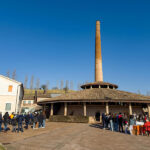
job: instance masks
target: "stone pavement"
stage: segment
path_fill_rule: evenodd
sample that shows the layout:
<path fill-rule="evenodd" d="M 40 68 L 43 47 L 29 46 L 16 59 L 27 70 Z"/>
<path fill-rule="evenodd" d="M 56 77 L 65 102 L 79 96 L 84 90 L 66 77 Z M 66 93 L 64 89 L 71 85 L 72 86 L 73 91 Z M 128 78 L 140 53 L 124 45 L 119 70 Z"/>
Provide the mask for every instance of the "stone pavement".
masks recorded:
<path fill-rule="evenodd" d="M 69 123 L 47 123 L 47 128 L 45 129 L 32 130 L 32 129 L 28 130 L 23 133 L 10 133 L 10 132 L 6 134 L 2 133 L 0 135 L 0 143 L 6 144 L 5 145 L 8 150 L 102 150 L 127 150 L 125 149 L 132 150 L 150 150 L 150 137 L 136 136 L 132 136 L 114 132 L 109 131 L 98 128 L 97 127 L 96 125 Z"/>

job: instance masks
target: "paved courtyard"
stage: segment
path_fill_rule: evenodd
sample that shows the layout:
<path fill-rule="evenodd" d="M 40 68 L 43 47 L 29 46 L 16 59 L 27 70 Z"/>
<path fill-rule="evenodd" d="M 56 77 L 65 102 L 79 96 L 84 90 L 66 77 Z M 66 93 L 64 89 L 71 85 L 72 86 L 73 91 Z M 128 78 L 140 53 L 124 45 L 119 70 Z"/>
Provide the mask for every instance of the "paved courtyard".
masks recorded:
<path fill-rule="evenodd" d="M 10 131 L 7 133 L 0 133 L 0 143 L 4 144 L 8 150 L 127 150 L 125 149 L 132 150 L 149 150 L 150 148 L 150 137 L 134 136 L 127 135 L 113 132 L 104 130 L 99 128 L 98 129 L 96 125 L 83 124 L 69 123 L 47 123 L 47 128 L 43 129 L 34 130 L 30 129 L 26 131 L 23 133 L 11 133 Z"/>

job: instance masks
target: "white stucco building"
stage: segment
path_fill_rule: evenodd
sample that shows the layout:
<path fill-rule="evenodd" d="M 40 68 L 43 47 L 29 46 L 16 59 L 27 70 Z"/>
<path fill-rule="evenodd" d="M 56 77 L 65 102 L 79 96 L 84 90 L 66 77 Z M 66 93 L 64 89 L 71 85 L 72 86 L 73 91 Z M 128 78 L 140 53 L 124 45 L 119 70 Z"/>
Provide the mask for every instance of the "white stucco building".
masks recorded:
<path fill-rule="evenodd" d="M 5 112 L 9 112 L 9 114 L 13 112 L 18 113 L 16 112 L 20 112 L 21 108 L 21 105 L 24 93 L 23 86 L 23 84 L 22 83 L 15 80 L 9 78 L 2 75 L 0 75 L 0 112 L 2 112 L 3 116 Z"/>

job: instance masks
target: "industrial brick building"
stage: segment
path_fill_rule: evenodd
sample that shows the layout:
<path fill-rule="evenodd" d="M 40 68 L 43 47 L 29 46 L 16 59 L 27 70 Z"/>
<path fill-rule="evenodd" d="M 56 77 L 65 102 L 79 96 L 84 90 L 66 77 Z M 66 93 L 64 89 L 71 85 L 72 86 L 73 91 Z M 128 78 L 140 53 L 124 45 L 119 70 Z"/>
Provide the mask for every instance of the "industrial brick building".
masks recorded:
<path fill-rule="evenodd" d="M 102 59 L 101 50 L 100 21 L 96 21 L 96 32 L 95 53 L 95 82 L 86 84 L 81 86 L 83 90 L 71 93 L 64 94 L 60 96 L 52 98 L 38 98 L 38 104 L 43 106 L 44 107 L 42 108 L 48 112 L 50 117 L 55 116 L 55 117 L 59 116 L 82 116 L 87 117 L 89 118 L 89 122 L 93 122 L 100 121 L 100 120 L 102 113 L 120 113 L 118 112 L 129 114 L 127 115 L 131 115 L 134 113 L 138 114 L 147 113 L 148 113 L 150 117 L 150 97 L 128 92 L 118 90 L 118 86 L 114 84 L 105 82 L 103 80 Z"/>

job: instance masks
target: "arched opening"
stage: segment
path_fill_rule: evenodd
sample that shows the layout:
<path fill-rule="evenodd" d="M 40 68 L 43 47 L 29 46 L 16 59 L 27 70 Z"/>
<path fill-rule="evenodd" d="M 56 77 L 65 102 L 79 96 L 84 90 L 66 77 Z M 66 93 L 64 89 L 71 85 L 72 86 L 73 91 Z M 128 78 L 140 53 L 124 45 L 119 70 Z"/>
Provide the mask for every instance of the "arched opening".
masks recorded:
<path fill-rule="evenodd" d="M 96 112 L 95 117 L 96 121 L 100 121 L 100 112 Z"/>

